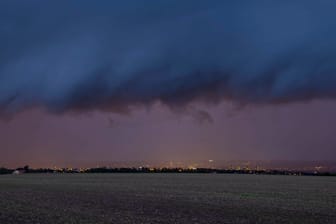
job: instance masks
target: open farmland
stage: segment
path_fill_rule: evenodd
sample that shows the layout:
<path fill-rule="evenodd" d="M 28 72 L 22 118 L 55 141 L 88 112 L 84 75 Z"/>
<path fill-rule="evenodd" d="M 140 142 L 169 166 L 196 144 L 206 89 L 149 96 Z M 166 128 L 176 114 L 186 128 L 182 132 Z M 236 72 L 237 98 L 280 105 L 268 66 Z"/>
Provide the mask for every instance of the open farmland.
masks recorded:
<path fill-rule="evenodd" d="M 19 224 L 87 223 L 114 223 L 118 224 L 131 223 L 202 223 L 206 224 L 219 223 L 325 223 L 336 223 L 336 177 L 281 176 L 210 174 L 35 174 L 25 175 L 6 175 L 0 176 L 0 224 Z"/>

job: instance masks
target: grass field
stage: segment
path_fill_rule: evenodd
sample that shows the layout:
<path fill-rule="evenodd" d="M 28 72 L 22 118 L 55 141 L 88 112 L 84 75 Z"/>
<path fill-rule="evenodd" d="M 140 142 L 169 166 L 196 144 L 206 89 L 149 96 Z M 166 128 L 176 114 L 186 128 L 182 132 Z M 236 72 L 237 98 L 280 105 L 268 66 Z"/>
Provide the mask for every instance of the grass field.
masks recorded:
<path fill-rule="evenodd" d="M 16 176 L 12 175 L 0 175 L 0 224 L 17 224 L 90 223 L 113 223 L 117 224 L 132 223 L 202 223 L 206 224 L 219 223 L 263 223 L 267 224 L 278 223 L 336 223 L 336 177 L 278 176 L 213 174 L 30 174 Z"/>

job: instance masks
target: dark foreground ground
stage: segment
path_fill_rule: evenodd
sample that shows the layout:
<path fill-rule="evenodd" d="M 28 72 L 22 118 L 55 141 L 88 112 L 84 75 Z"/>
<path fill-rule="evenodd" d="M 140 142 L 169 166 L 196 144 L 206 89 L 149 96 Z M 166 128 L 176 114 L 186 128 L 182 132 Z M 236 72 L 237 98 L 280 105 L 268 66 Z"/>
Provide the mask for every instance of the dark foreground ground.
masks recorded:
<path fill-rule="evenodd" d="M 18 176 L 8 175 L 0 176 L 0 224 L 33 224 L 98 223 L 113 223 L 117 224 L 132 223 L 181 223 L 185 224 L 198 223 L 210 224 L 215 223 L 263 223 L 267 224 L 278 223 L 336 223 L 336 177 L 279 176 L 212 174 L 35 174 Z"/>

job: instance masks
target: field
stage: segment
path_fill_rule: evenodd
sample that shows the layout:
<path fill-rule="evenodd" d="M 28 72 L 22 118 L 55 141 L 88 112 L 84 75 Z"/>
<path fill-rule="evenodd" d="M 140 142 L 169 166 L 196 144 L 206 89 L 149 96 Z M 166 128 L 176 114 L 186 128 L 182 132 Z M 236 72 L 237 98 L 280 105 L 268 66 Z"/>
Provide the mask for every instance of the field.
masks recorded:
<path fill-rule="evenodd" d="M 222 223 L 263 223 L 267 224 L 278 223 L 336 223 L 336 177 L 279 176 L 212 174 L 28 174 L 24 175 L 0 175 L 0 224 L 50 224 L 57 223 L 61 224 L 70 223 L 113 223 L 117 224 L 134 223 L 180 223 L 187 224 L 196 223 L 203 224 Z"/>

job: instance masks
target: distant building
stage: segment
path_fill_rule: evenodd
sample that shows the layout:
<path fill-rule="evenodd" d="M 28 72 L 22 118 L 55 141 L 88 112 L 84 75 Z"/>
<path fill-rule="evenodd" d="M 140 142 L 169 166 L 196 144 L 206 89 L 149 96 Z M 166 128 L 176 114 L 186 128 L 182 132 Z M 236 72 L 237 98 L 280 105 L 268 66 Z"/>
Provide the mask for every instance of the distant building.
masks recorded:
<path fill-rule="evenodd" d="M 14 170 L 12 174 L 15 175 L 19 175 L 25 173 L 25 170 L 23 169 L 18 169 Z"/>
<path fill-rule="evenodd" d="M 22 168 L 18 168 L 15 170 L 14 170 L 12 174 L 17 175 L 29 172 L 29 166 L 25 166 Z"/>

